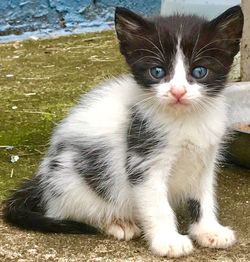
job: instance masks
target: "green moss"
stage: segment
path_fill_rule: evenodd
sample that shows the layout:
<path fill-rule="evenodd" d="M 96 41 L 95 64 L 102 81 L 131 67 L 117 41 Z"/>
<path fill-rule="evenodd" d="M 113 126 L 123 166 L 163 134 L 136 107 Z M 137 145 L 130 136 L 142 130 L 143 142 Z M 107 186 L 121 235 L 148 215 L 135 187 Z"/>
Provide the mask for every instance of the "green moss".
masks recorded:
<path fill-rule="evenodd" d="M 118 45 L 114 33 L 110 31 L 104 32 L 70 36 L 53 39 L 37 40 L 39 41 L 30 40 L 22 42 L 3 44 L 0 45 L 0 95 L 1 99 L 0 108 L 0 120 L 1 124 L 0 133 L 0 146 L 9 145 L 15 146 L 15 150 L 7 150 L 0 147 L 0 160 L 1 164 L 0 171 L 0 200 L 4 198 L 8 189 L 13 187 L 23 177 L 30 177 L 35 171 L 46 149 L 52 130 L 56 123 L 66 115 L 70 107 L 79 99 L 80 95 L 103 80 L 112 76 L 120 74 L 127 70 L 124 62 L 119 52 Z M 13 164 L 9 161 L 12 154 L 20 155 L 19 161 Z M 13 110 L 13 106 L 18 108 Z"/>

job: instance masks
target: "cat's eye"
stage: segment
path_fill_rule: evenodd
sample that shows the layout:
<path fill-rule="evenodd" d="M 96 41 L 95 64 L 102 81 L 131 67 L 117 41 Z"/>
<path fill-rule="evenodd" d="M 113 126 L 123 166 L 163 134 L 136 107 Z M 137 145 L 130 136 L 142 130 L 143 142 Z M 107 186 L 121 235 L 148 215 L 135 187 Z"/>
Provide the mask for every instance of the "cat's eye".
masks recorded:
<path fill-rule="evenodd" d="M 208 71 L 207 68 L 200 66 L 193 68 L 192 73 L 191 73 L 193 77 L 197 79 L 201 79 L 205 77 L 206 76 Z"/>
<path fill-rule="evenodd" d="M 164 68 L 162 67 L 154 67 L 150 69 L 150 72 L 151 76 L 155 78 L 155 79 L 159 79 L 163 78 L 166 74 L 166 72 Z"/>

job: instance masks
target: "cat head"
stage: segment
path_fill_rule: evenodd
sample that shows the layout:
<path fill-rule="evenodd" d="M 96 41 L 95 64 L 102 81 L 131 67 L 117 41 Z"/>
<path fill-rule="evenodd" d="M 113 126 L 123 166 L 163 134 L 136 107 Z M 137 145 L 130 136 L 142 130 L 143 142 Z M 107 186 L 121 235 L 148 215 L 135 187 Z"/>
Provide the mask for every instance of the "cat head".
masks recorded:
<path fill-rule="evenodd" d="M 208 100 L 219 96 L 224 88 L 226 80 L 235 56 L 239 50 L 240 40 L 242 35 L 243 21 L 243 14 L 239 5 L 229 9 L 214 19 L 209 21 L 204 18 L 193 15 L 188 16 L 178 14 L 168 17 L 155 17 L 146 19 L 124 8 L 116 8 L 115 17 L 115 24 L 117 35 L 120 45 L 120 50 L 130 67 L 135 79 L 141 87 L 152 94 L 165 104 L 175 107 L 184 107 L 190 104 L 199 103 L 204 100 Z"/>

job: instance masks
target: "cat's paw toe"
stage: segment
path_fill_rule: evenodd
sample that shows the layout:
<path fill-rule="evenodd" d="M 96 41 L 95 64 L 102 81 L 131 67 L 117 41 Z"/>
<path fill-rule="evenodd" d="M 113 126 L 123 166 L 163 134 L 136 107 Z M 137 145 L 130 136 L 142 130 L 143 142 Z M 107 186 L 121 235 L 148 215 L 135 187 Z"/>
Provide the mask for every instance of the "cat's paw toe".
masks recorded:
<path fill-rule="evenodd" d="M 174 234 L 163 235 L 165 236 L 160 235 L 156 236 L 152 241 L 151 245 L 151 249 L 153 253 L 159 256 L 175 257 L 179 257 L 187 255 L 191 253 L 193 249 L 193 245 L 191 240 L 190 240 L 188 236 L 179 234 L 178 233 L 174 233 Z"/>
<path fill-rule="evenodd" d="M 200 246 L 211 248 L 219 248 L 224 249 L 229 247 L 236 243 L 236 239 L 234 231 L 227 227 L 226 227 L 219 225 L 212 229 L 208 230 L 204 230 L 195 232 L 192 237 L 193 237 Z"/>
<path fill-rule="evenodd" d="M 107 232 L 105 233 L 114 237 L 119 240 L 125 240 L 127 241 L 139 236 L 141 234 L 141 230 L 140 229 L 136 224 L 128 222 L 124 222 L 118 221 L 120 222 L 113 223 L 108 226 L 105 231 Z"/>

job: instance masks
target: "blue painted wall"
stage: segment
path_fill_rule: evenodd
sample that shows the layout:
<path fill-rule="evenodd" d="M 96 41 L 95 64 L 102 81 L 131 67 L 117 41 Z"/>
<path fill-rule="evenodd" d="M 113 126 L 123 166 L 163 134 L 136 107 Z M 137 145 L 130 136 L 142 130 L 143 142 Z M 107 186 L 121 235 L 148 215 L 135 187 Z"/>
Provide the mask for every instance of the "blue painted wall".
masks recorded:
<path fill-rule="evenodd" d="M 123 6 L 145 15 L 159 14 L 161 4 L 161 0 L 141 0 L 137 1 L 121 0 L 40 0 L 0 0 L 0 38 L 12 34 L 17 35 L 26 32 L 33 32 L 33 35 L 41 33 L 48 34 L 57 30 L 61 30 L 61 32 L 90 31 L 106 28 L 113 23 L 114 6 Z"/>

